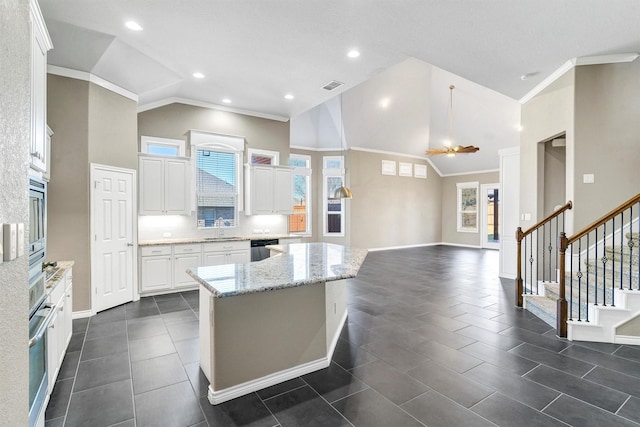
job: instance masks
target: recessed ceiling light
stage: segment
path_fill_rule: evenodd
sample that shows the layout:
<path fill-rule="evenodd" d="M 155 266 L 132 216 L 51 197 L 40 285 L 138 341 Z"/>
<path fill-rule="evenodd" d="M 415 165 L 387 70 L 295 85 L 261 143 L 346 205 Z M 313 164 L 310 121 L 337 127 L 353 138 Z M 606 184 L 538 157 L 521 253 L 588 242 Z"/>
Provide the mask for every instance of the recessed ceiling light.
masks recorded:
<path fill-rule="evenodd" d="M 283 97 L 288 100 L 292 100 L 294 99 L 294 95 L 290 94 L 287 94 Z"/>
<path fill-rule="evenodd" d="M 142 31 L 143 29 L 137 22 L 133 21 L 127 21 L 125 24 L 125 26 L 131 30 L 136 31 Z"/>
<path fill-rule="evenodd" d="M 230 104 L 231 102 L 232 101 L 228 98 L 223 98 L 222 101 L 223 103 Z"/>
<path fill-rule="evenodd" d="M 204 74 L 203 74 L 199 72 L 195 72 L 192 74 L 194 78 L 201 79 L 205 77 Z"/>
<path fill-rule="evenodd" d="M 352 50 L 348 52 L 347 56 L 350 58 L 356 58 L 360 56 L 360 52 L 356 50 Z"/>
<path fill-rule="evenodd" d="M 384 97 L 386 98 L 382 98 L 379 102 L 380 107 L 382 108 L 386 108 L 390 105 L 390 101 L 391 101 L 389 97 Z"/>

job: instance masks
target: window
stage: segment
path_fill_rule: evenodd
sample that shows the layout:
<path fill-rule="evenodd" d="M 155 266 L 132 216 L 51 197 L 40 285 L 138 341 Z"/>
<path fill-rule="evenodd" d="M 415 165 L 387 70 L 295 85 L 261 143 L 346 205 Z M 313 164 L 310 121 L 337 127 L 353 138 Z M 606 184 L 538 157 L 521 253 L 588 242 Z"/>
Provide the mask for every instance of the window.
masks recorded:
<path fill-rule="evenodd" d="M 177 157 L 179 156 L 184 157 L 185 155 L 185 141 L 175 139 L 161 138 L 145 136 L 141 136 L 141 152 L 149 154 Z"/>
<path fill-rule="evenodd" d="M 279 152 L 276 151 L 264 150 L 250 148 L 248 149 L 249 163 L 252 164 L 277 165 L 279 165 Z"/>
<path fill-rule="evenodd" d="M 294 200 L 293 207 L 294 213 L 289 216 L 289 233 L 311 234 L 311 179 L 310 156 L 303 155 L 291 154 L 289 160 L 289 166 L 295 167 L 293 172 L 294 188 L 293 196 Z"/>
<path fill-rule="evenodd" d="M 342 199 L 333 197 L 334 192 L 343 185 L 344 175 L 344 167 L 343 169 L 344 160 L 342 156 L 325 156 L 323 160 L 323 210 L 324 236 L 344 236 L 344 226 L 345 222 L 344 207 L 344 200 Z"/>
<path fill-rule="evenodd" d="M 237 227 L 239 223 L 239 213 L 242 209 L 241 197 L 242 181 L 241 167 L 243 159 L 244 139 L 242 138 L 196 131 L 190 131 L 192 163 L 194 164 L 195 188 L 195 199 L 198 228 L 225 227 Z"/>
<path fill-rule="evenodd" d="M 457 183 L 457 230 L 460 232 L 478 232 L 478 182 L 469 182 L 465 183 Z"/>

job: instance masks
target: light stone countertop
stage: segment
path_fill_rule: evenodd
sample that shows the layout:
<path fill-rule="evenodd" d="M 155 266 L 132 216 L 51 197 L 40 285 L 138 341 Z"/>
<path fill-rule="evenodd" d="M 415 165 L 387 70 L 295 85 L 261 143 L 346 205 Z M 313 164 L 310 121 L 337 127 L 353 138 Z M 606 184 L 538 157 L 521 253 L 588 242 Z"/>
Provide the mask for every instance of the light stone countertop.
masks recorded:
<path fill-rule="evenodd" d="M 44 272 L 51 271 L 56 271 L 51 276 L 46 282 L 45 287 L 46 294 L 50 294 L 61 281 L 62 278 L 67 271 L 73 267 L 75 261 L 57 261 L 57 267 L 47 267 Z"/>
<path fill-rule="evenodd" d="M 138 247 L 147 246 L 153 246 L 179 244 L 210 243 L 220 242 L 239 241 L 261 240 L 278 239 L 303 238 L 303 236 L 286 234 L 251 234 L 253 235 L 233 236 L 225 236 L 217 238 L 200 236 L 179 238 L 168 238 L 148 240 L 138 240 Z"/>
<path fill-rule="evenodd" d="M 260 261 L 242 264 L 232 264 L 200 267 L 194 270 L 187 270 L 188 274 L 194 278 L 217 298 L 316 284 L 337 280 L 356 277 L 358 272 L 368 253 L 367 249 L 352 248 L 334 244 L 322 243 L 299 243 L 287 245 L 276 245 L 267 247 L 281 254 Z"/>

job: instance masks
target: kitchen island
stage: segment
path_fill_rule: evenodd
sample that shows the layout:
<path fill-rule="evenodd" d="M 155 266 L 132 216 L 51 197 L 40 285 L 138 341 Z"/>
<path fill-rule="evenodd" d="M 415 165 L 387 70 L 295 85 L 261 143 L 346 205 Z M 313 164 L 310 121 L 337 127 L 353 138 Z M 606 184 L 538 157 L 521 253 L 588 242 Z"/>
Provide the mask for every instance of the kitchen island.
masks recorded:
<path fill-rule="evenodd" d="M 347 315 L 346 306 L 346 279 L 355 277 L 367 254 L 366 250 L 325 243 L 290 244 L 269 246 L 277 255 L 258 262 L 201 267 L 187 272 L 200 283 L 200 365 L 209 382 L 208 399 L 214 405 L 326 367 L 330 364 L 334 348 Z"/>

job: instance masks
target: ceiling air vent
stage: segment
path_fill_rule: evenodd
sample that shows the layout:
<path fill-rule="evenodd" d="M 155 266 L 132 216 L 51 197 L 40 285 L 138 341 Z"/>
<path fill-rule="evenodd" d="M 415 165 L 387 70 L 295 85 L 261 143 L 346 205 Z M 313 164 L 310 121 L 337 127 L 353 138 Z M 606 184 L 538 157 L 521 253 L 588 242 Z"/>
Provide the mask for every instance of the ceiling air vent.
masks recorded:
<path fill-rule="evenodd" d="M 331 91 L 343 85 L 344 83 L 337 81 L 334 80 L 321 87 L 326 90 Z"/>

